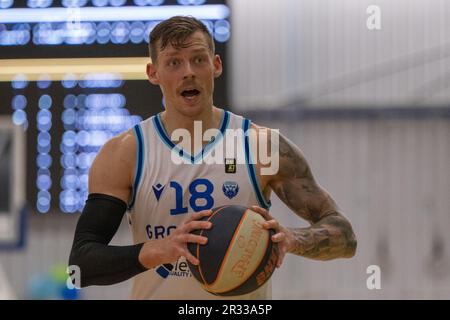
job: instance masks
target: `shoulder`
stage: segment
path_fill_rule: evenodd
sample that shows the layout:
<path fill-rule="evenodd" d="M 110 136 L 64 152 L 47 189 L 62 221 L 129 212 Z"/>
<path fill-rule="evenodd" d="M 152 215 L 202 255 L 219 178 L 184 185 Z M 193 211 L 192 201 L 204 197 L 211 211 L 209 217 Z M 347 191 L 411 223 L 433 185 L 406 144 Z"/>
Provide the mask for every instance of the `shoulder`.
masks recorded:
<path fill-rule="evenodd" d="M 106 166 L 111 165 L 129 165 L 134 164 L 135 161 L 137 144 L 134 134 L 132 130 L 129 130 L 111 139 L 104 144 L 97 156 L 95 162 L 102 162 L 101 164 Z"/>
<path fill-rule="evenodd" d="M 89 171 L 89 188 L 90 192 L 112 194 L 118 196 L 124 192 L 131 187 L 134 173 L 134 169 L 136 161 L 136 151 L 137 145 L 135 136 L 132 129 L 131 129 L 111 139 L 105 143 L 97 155 Z"/>
<path fill-rule="evenodd" d="M 251 127 L 250 125 L 251 132 L 249 136 L 251 141 L 254 143 L 258 143 L 258 146 L 266 146 L 270 149 L 271 143 L 275 143 L 275 139 L 273 139 L 277 133 L 277 135 L 279 134 L 278 130 L 274 130 L 274 129 L 251 122 Z"/>
<path fill-rule="evenodd" d="M 310 172 L 309 165 L 300 147 L 284 135 L 277 129 L 270 128 L 252 123 L 252 128 L 256 134 L 253 134 L 254 138 L 254 142 L 258 144 L 258 148 L 262 148 L 264 152 L 267 152 L 268 161 L 264 161 L 262 167 L 269 167 L 275 164 L 275 167 L 277 167 L 276 174 L 272 175 L 271 179 L 276 179 L 282 177 L 287 177 L 292 178 L 301 172 L 302 176 L 311 176 Z"/>

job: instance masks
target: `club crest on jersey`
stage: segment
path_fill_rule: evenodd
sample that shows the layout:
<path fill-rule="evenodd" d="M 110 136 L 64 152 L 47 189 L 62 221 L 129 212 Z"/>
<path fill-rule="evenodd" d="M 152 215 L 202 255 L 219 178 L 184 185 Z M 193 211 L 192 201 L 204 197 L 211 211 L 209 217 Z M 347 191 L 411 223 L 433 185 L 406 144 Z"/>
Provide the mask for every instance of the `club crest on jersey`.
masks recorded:
<path fill-rule="evenodd" d="M 225 161 L 225 173 L 236 173 L 236 159 L 226 158 Z"/>
<path fill-rule="evenodd" d="M 152 186 L 155 196 L 157 200 L 158 202 L 163 191 L 165 186 L 160 184 L 159 182 L 157 185 Z"/>
<path fill-rule="evenodd" d="M 234 198 L 238 193 L 239 191 L 239 187 L 237 183 L 235 182 L 228 181 L 224 182 L 222 189 L 225 195 L 226 196 L 230 199 Z"/>

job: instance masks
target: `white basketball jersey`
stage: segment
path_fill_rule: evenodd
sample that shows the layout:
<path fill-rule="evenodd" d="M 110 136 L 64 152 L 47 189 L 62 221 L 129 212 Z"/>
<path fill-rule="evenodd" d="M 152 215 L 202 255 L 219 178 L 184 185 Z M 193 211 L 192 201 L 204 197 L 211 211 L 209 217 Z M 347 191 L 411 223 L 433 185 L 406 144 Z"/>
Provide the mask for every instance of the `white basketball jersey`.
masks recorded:
<path fill-rule="evenodd" d="M 226 133 L 227 129 L 246 131 L 250 126 L 250 121 L 227 111 L 223 111 L 220 132 L 194 156 L 184 151 L 173 143 L 165 130 L 159 114 L 144 121 L 134 127 L 137 144 L 137 159 L 132 199 L 129 204 L 128 216 L 133 238 L 135 244 L 166 237 L 179 225 L 185 221 L 192 213 L 225 205 L 235 204 L 245 206 L 257 205 L 268 208 L 271 203 L 264 198 L 258 182 L 254 165 L 252 164 L 248 137 L 238 137 L 234 153 L 227 153 L 224 147 L 232 142 Z M 135 276 L 131 299 L 226 299 L 206 292 L 191 273 L 184 256 L 175 263 L 158 266 Z M 233 299 L 271 299 L 271 286 L 270 281 L 251 294 L 229 297 Z M 212 159 L 219 159 L 218 155 L 224 155 L 220 162 Z M 245 160 L 239 159 L 239 154 L 245 155 Z"/>

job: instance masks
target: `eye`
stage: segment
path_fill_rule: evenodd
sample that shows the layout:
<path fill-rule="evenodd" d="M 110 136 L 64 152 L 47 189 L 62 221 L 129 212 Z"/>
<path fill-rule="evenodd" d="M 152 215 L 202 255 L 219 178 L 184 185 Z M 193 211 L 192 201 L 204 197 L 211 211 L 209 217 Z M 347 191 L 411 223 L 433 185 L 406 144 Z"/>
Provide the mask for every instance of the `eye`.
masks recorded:
<path fill-rule="evenodd" d="M 201 56 L 197 57 L 196 57 L 194 61 L 196 61 L 194 62 L 198 64 L 204 62 L 204 58 Z"/>
<path fill-rule="evenodd" d="M 168 66 L 174 67 L 178 65 L 179 63 L 178 59 L 172 59 L 168 61 Z"/>

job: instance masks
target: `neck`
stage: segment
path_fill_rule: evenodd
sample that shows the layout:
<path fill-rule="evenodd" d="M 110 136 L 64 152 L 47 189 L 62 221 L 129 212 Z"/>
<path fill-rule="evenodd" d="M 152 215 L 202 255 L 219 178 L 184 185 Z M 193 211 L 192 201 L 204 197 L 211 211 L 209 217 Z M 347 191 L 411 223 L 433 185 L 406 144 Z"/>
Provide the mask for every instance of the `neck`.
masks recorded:
<path fill-rule="evenodd" d="M 222 111 L 213 105 L 212 108 L 208 108 L 202 111 L 200 114 L 192 116 L 187 116 L 180 113 L 170 108 L 165 110 L 161 114 L 161 120 L 169 137 L 171 136 L 173 131 L 176 129 L 182 128 L 188 130 L 193 137 L 194 131 L 194 121 L 201 121 L 202 130 L 202 134 L 207 130 L 211 128 L 219 128 L 222 115 Z"/>

